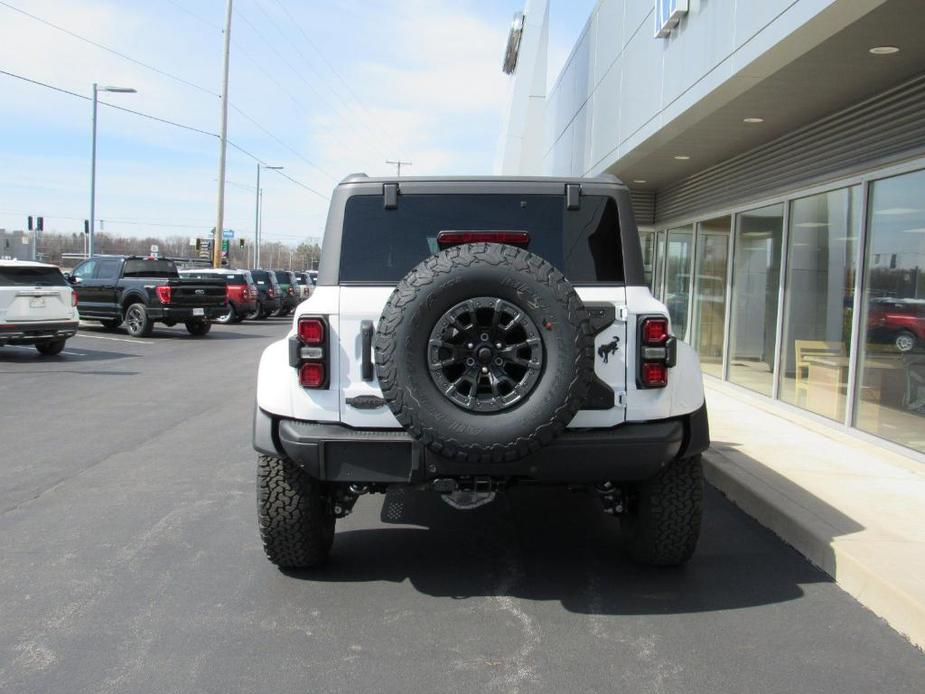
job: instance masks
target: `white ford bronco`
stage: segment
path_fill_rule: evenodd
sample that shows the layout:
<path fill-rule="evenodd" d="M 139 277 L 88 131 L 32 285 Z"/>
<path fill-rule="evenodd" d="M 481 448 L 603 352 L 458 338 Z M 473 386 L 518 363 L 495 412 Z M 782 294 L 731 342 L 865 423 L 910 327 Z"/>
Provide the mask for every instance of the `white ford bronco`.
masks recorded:
<path fill-rule="evenodd" d="M 640 243 L 627 188 L 615 178 L 424 178 L 374 179 L 361 174 L 346 177 L 333 192 L 315 292 L 297 310 L 289 337 L 268 347 L 260 359 L 253 443 L 258 453 L 258 518 L 266 554 L 279 567 L 313 567 L 325 562 L 333 543 L 335 520 L 349 513 L 360 495 L 403 487 L 429 491 L 460 501 L 502 492 L 515 485 L 557 484 L 585 490 L 599 498 L 605 511 L 619 519 L 630 555 L 644 564 L 677 565 L 691 558 L 699 533 L 703 493 L 700 454 L 710 443 L 699 360 L 692 347 L 673 338 L 667 308 L 653 298 L 645 283 Z"/>

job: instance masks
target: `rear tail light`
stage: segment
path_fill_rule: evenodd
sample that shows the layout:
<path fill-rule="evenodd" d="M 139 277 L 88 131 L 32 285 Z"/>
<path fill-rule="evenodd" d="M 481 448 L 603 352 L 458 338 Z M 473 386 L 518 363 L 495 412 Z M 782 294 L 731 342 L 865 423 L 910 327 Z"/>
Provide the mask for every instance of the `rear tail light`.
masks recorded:
<path fill-rule="evenodd" d="M 663 362 L 644 362 L 642 365 L 642 380 L 645 386 L 650 388 L 659 387 L 663 387 L 667 385 L 667 365 Z"/>
<path fill-rule="evenodd" d="M 676 339 L 669 334 L 668 320 L 662 316 L 642 318 L 639 324 L 639 367 L 637 383 L 640 388 L 665 388 L 668 383 L 668 369 L 674 365 L 676 360 Z"/>
<path fill-rule="evenodd" d="M 299 377 L 300 385 L 306 388 L 311 388 L 315 389 L 320 388 L 324 385 L 325 379 L 325 367 L 323 363 L 315 362 L 308 362 L 303 364 L 299 368 Z"/>
<path fill-rule="evenodd" d="M 267 295 L 269 298 L 273 298 L 275 295 L 275 293 L 273 289 L 271 288 L 267 288 Z"/>
<path fill-rule="evenodd" d="M 324 323 L 321 319 L 315 318 L 302 318 L 298 324 L 298 335 L 301 342 L 307 345 L 313 345 L 315 346 L 323 344 L 325 335 Z"/>
<path fill-rule="evenodd" d="M 78 303 L 78 297 L 77 292 L 72 289 L 71 292 L 71 303 L 72 307 L 77 307 Z"/>
<path fill-rule="evenodd" d="M 287 292 L 289 296 L 293 295 L 294 293 L 292 286 L 289 286 Z"/>
<path fill-rule="evenodd" d="M 437 238 L 438 245 L 442 248 L 457 245 L 472 243 L 498 243 L 519 246 L 524 248 L 528 246 L 531 237 L 527 231 L 509 230 L 443 230 L 438 233 Z"/>
<path fill-rule="evenodd" d="M 300 318 L 297 324 L 296 334 L 289 339 L 289 355 L 290 365 L 298 369 L 299 380 L 301 387 L 313 389 L 323 389 L 328 387 L 327 375 L 328 371 L 327 326 L 325 318 L 318 316 L 305 316 Z"/>
<path fill-rule="evenodd" d="M 166 286 L 162 285 L 156 287 L 156 294 L 160 302 L 164 304 L 168 304 L 171 302 L 172 294 L 172 289 L 170 286 Z"/>
<path fill-rule="evenodd" d="M 644 321 L 642 325 L 642 339 L 645 344 L 650 345 L 662 345 L 668 337 L 668 321 L 663 318 L 649 318 Z"/>

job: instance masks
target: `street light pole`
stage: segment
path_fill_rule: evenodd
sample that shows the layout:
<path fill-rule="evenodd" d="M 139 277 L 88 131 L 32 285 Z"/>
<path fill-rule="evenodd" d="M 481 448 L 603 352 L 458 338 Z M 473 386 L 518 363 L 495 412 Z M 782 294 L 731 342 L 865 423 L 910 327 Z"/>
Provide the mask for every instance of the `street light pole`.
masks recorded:
<path fill-rule="evenodd" d="M 263 165 L 258 162 L 257 167 L 256 193 L 255 214 L 255 247 L 256 247 L 254 268 L 259 268 L 260 249 L 261 213 L 261 205 L 262 191 L 260 187 L 260 175 L 261 167 L 270 170 L 282 170 L 284 166 L 273 166 Z"/>
<path fill-rule="evenodd" d="M 213 267 L 217 268 L 221 267 L 221 247 L 223 235 L 224 215 L 225 180 L 228 106 L 228 91 L 230 56 L 230 37 L 233 1 L 227 0 L 224 42 L 223 81 L 221 99 L 221 107 L 220 152 L 219 163 L 217 217 L 213 243 Z"/>
<path fill-rule="evenodd" d="M 97 83 L 93 83 L 92 88 L 92 139 L 91 172 L 90 209 L 89 229 L 87 245 L 87 258 L 92 257 L 95 252 L 95 203 L 96 169 L 97 131 L 98 91 L 113 93 L 136 93 L 136 89 L 110 86 L 99 87 Z"/>

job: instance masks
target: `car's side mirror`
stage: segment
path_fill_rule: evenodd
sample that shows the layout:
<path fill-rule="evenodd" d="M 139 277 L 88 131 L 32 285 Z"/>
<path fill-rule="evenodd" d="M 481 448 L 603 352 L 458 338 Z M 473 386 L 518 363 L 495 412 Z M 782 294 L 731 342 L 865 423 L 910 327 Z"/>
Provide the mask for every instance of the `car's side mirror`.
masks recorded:
<path fill-rule="evenodd" d="M 70 275 L 66 275 L 66 278 L 69 283 L 73 285 L 76 285 L 81 283 L 81 278 L 76 276 Z"/>

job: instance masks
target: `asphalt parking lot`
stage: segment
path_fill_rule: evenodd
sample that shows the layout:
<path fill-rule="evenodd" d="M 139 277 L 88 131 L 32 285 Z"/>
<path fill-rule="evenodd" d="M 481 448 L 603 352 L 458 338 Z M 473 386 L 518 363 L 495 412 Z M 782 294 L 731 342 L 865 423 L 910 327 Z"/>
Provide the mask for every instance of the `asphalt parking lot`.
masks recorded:
<path fill-rule="evenodd" d="M 436 692 L 922 692 L 925 657 L 778 539 L 709 488 L 702 540 L 694 560 L 683 570 L 640 569 L 627 562 L 616 547 L 616 527 L 588 497 L 557 490 L 514 491 L 477 510 L 457 513 L 433 496 L 409 498 L 403 525 L 380 521 L 382 497 L 362 497 L 352 516 L 340 522 L 331 562 L 323 571 L 283 574 L 263 558 L 255 522 L 254 457 L 249 438 L 257 360 L 263 347 L 286 333 L 288 320 L 214 327 L 208 338 L 193 338 L 183 329 L 158 326 L 153 337 L 138 340 L 87 325 L 59 357 L 40 359 L 33 348 L 0 348 L 0 692 Z"/>

